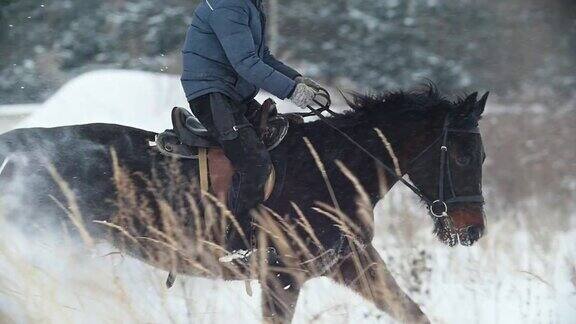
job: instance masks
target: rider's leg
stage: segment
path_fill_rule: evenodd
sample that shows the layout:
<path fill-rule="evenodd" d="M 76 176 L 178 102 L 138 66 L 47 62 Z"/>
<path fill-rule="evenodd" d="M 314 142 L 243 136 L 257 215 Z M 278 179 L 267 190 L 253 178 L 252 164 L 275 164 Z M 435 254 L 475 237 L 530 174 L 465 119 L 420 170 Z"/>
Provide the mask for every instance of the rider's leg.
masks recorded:
<path fill-rule="evenodd" d="M 236 217 L 246 235 L 244 238 L 240 237 L 236 231 L 230 241 L 229 248 L 234 249 L 250 249 L 249 243 L 252 217 L 249 212 L 264 200 L 264 187 L 271 170 L 271 164 L 270 157 L 266 149 L 260 141 L 253 128 L 245 128 L 239 131 L 239 138 L 232 140 L 223 142 L 223 147 L 227 156 L 232 162 L 236 169 L 233 180 L 233 184 L 228 196 L 228 205 L 230 209 Z"/>
<path fill-rule="evenodd" d="M 248 243 L 251 225 L 250 211 L 263 201 L 265 184 L 272 167 L 269 153 L 260 140 L 253 128 L 244 117 L 247 109 L 246 105 L 234 102 L 230 98 L 218 93 L 214 93 L 190 102 L 191 109 L 202 123 L 220 142 L 226 155 L 236 169 L 233 180 L 233 184 L 228 196 L 228 207 L 235 216 L 247 236 L 245 240 L 235 231 L 226 247 L 230 250 L 250 248 L 244 244 Z M 233 130 L 234 126 L 238 126 L 238 130 Z"/>

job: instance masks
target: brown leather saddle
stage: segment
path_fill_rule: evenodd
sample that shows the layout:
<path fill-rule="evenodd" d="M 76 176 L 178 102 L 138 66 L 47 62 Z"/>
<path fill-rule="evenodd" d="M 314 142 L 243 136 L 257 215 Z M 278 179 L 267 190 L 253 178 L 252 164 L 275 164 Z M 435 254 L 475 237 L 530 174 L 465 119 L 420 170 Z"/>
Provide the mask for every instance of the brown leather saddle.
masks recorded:
<path fill-rule="evenodd" d="M 172 120 L 173 128 L 157 135 L 155 143 L 157 150 L 164 155 L 181 159 L 189 159 L 198 160 L 199 168 L 199 180 L 202 190 L 210 191 L 218 197 L 221 201 L 225 202 L 228 190 L 232 182 L 232 178 L 235 170 L 218 143 L 212 135 L 190 111 L 184 108 L 175 107 L 172 112 Z M 278 114 L 275 103 L 271 98 L 262 103 L 262 108 L 254 113 L 250 121 L 255 127 L 263 142 L 270 151 L 277 147 L 287 135 L 291 122 L 302 123 L 301 117 L 294 115 L 284 115 Z M 273 168 L 268 180 L 265 191 L 265 200 L 269 198 L 274 188 L 275 182 L 275 172 Z"/>

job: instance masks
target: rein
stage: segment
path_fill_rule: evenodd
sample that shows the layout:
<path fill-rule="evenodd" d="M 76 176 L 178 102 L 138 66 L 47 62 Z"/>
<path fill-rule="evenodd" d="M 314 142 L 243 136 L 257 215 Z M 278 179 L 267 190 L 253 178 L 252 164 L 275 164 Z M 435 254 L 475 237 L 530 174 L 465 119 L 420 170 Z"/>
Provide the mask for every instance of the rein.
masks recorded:
<path fill-rule="evenodd" d="M 314 103 L 320 107 L 319 109 L 309 106 L 306 107 L 312 112 L 298 114 L 303 117 L 317 116 L 324 123 L 339 134 L 373 160 L 393 177 L 397 181 L 402 183 L 418 196 L 426 203 L 431 214 L 436 218 L 440 219 L 445 217 L 449 218 L 448 211 L 448 205 L 454 203 L 470 202 L 473 203 L 484 203 L 483 195 L 457 196 L 454 190 L 448 156 L 448 134 L 454 132 L 478 134 L 480 133 L 478 126 L 472 129 L 457 129 L 449 127 L 449 119 L 446 117 L 441 135 L 435 140 L 415 158 L 409 163 L 410 167 L 432 148 L 436 144 L 442 140 L 441 155 L 438 194 L 438 199 L 434 200 L 426 196 L 423 191 L 410 182 L 406 180 L 360 144 L 336 126 L 327 118 L 322 113 L 327 112 L 334 116 L 340 116 L 342 115 L 330 110 L 331 100 L 329 93 L 324 89 L 318 89 L 317 97 L 324 99 L 327 103 L 323 103 L 314 98 Z M 446 200 L 445 181 L 447 176 L 451 197 Z"/>

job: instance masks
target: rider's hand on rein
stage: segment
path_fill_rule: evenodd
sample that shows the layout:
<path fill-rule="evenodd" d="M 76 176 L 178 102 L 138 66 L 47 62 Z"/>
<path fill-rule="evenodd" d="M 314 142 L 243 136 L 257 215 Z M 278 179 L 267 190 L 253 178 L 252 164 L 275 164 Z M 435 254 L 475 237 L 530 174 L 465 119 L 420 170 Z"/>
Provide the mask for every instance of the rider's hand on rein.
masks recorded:
<path fill-rule="evenodd" d="M 298 83 L 292 95 L 289 99 L 297 106 L 305 110 L 309 106 L 314 105 L 314 99 L 319 91 L 303 83 Z"/>

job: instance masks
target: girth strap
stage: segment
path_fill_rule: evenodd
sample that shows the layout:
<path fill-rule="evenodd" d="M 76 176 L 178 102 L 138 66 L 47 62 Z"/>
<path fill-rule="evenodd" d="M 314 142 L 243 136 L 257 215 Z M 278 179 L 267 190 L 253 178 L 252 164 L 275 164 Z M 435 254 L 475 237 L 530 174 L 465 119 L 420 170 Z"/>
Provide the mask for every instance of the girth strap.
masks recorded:
<path fill-rule="evenodd" d="M 200 186 L 201 190 L 206 192 L 209 191 L 208 158 L 208 152 L 206 148 L 199 148 L 198 151 L 199 170 Z"/>

